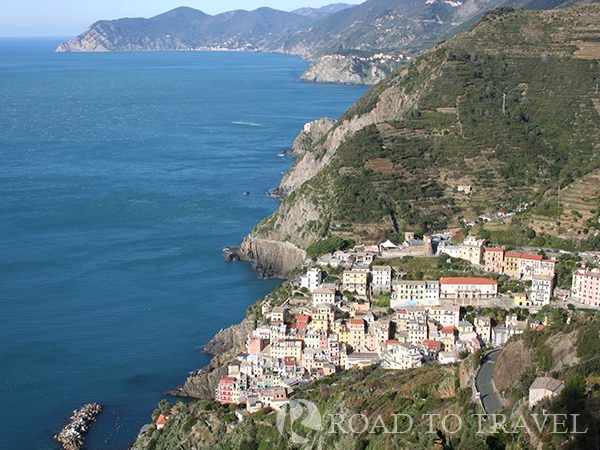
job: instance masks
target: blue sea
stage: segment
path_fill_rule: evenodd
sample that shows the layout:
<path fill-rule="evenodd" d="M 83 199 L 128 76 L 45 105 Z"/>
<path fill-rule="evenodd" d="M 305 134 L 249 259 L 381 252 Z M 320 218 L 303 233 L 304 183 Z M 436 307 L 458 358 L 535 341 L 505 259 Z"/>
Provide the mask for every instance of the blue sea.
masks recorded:
<path fill-rule="evenodd" d="M 148 422 L 164 391 L 182 384 L 190 371 L 206 365 L 210 358 L 201 349 L 217 331 L 243 319 L 247 307 L 272 290 L 278 280 L 260 280 L 248 263 L 224 263 L 221 252 L 224 246 L 239 244 L 258 222 L 277 208 L 278 201 L 266 196 L 294 161 L 277 153 L 288 149 L 305 123 L 325 116 L 337 118 L 366 91 L 363 87 L 308 84 L 296 81 L 308 64 L 300 59 L 282 55 L 224 52 L 164 52 L 92 54 L 57 54 L 52 51 L 63 39 L 1 39 L 0 48 L 0 449 L 60 449 L 52 438 L 68 420 L 73 410 L 88 402 L 98 402 L 106 408 L 86 438 L 88 449 L 122 449 L 133 442 L 141 426 Z"/>

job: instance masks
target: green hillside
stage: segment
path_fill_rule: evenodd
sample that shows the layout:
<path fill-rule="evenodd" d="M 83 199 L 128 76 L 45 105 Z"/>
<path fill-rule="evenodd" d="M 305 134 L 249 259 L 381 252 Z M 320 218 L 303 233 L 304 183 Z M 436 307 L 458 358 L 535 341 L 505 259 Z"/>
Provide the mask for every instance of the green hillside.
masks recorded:
<path fill-rule="evenodd" d="M 486 212 L 515 210 L 525 203 L 536 202 L 534 211 L 552 210 L 553 200 L 546 194 L 595 174 L 600 166 L 598 155 L 600 140 L 600 95 L 596 89 L 600 79 L 600 6 L 592 5 L 573 9 L 544 12 L 504 10 L 496 14 L 489 14 L 476 26 L 440 45 L 373 88 L 342 117 L 336 126 L 362 119 L 372 122 L 349 136 L 339 147 L 328 165 L 286 199 L 277 213 L 264 221 L 254 231 L 255 236 L 266 237 L 276 232 L 283 215 L 301 200 L 311 202 L 320 212 L 320 222 L 298 223 L 297 232 L 289 234 L 289 240 L 301 248 L 331 233 L 345 234 L 365 243 L 409 230 L 426 233 L 460 225 L 459 218 L 473 219 Z M 329 150 L 321 142 L 313 146 L 312 151 L 317 157 Z M 456 191 L 459 185 L 472 186 L 473 192 L 468 195 Z M 383 114 L 387 120 L 377 120 Z"/>

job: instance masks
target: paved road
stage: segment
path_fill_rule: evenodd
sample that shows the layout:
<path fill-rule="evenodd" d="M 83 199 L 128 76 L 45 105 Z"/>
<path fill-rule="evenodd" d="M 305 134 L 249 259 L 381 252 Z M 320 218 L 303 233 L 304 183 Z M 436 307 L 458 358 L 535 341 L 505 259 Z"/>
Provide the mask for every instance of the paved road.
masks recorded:
<path fill-rule="evenodd" d="M 501 406 L 499 401 L 493 391 L 492 382 L 495 361 L 502 350 L 495 350 L 487 355 L 484 359 L 479 371 L 476 376 L 475 381 L 477 390 L 480 394 L 484 409 L 487 414 L 492 414 L 500 410 Z"/>

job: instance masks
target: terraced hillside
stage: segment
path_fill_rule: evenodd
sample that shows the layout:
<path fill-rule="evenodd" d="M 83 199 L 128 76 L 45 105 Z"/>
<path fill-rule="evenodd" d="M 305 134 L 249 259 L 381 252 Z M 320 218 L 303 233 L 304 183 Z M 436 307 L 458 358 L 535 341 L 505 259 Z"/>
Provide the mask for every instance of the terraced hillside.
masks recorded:
<path fill-rule="evenodd" d="M 295 186 L 293 177 L 311 167 L 316 175 L 292 191 L 276 213 L 257 226 L 251 237 L 286 240 L 301 248 L 332 233 L 350 236 L 360 242 L 369 243 L 407 231 L 427 233 L 460 224 L 459 217 L 475 218 L 483 213 L 516 209 L 525 202 L 537 205 L 527 214 L 540 214 L 556 205 L 556 194 L 560 185 L 563 197 L 559 219 L 570 212 L 570 203 L 586 210 L 586 217 L 597 216 L 597 192 L 585 188 L 592 185 L 600 166 L 600 116 L 596 106 L 600 100 L 596 87 L 600 80 L 600 5 L 545 12 L 502 9 L 488 14 L 475 27 L 443 43 L 373 88 L 338 121 L 326 137 L 317 142 L 294 166 L 284 180 L 285 186 Z M 590 181 L 580 184 L 586 192 L 579 201 L 576 185 L 581 179 Z M 458 185 L 473 187 L 470 195 L 458 191 Z M 556 233 L 561 226 L 556 224 L 546 231 Z"/>

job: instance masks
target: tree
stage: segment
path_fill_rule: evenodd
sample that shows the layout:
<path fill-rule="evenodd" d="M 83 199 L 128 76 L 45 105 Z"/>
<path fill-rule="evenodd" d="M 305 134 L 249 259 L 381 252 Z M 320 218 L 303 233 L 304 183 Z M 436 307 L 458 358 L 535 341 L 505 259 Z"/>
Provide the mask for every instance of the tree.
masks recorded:
<path fill-rule="evenodd" d="M 566 322 L 567 315 L 565 311 L 561 308 L 555 308 L 550 311 L 548 318 L 548 328 L 555 330 L 562 328 Z"/>
<path fill-rule="evenodd" d="M 164 399 L 159 402 L 159 408 L 160 414 L 166 414 L 164 415 L 171 413 L 171 412 L 173 405 L 166 399 Z"/>

